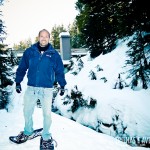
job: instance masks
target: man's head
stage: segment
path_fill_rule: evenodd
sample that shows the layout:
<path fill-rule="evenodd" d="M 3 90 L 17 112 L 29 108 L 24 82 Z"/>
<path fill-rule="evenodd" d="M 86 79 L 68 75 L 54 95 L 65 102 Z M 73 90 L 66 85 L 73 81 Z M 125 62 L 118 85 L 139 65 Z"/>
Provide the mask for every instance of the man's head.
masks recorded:
<path fill-rule="evenodd" d="M 42 31 L 39 31 L 38 37 L 38 41 L 39 41 L 41 47 L 46 47 L 44 46 L 48 45 L 50 38 L 50 34 L 48 30 L 44 29 L 40 30 Z"/>

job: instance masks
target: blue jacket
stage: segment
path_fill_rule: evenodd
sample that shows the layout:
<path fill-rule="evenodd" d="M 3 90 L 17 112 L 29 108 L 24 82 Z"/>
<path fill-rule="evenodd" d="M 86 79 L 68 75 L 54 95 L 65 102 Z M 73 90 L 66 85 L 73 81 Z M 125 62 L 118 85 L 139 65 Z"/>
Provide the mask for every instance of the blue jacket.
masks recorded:
<path fill-rule="evenodd" d="M 24 51 L 23 55 L 20 62 L 16 72 L 16 76 L 15 81 L 17 83 L 21 83 L 27 71 L 27 75 L 28 81 L 27 85 L 37 87 L 52 88 L 55 80 L 55 77 L 60 86 L 65 86 L 66 84 L 65 76 L 64 72 L 64 68 L 62 60 L 58 52 L 53 48 L 51 44 L 49 46 L 48 50 L 46 50 L 42 55 L 39 51 L 37 45 L 37 43 L 36 43 Z"/>

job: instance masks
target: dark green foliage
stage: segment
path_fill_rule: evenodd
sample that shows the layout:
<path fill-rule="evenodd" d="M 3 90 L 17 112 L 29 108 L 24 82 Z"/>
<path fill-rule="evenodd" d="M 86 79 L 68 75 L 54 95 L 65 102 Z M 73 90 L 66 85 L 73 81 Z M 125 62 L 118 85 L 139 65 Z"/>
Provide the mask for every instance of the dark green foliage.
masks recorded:
<path fill-rule="evenodd" d="M 12 85 L 12 83 L 13 83 L 11 78 L 10 77 L 14 74 L 12 70 L 12 66 L 13 66 L 11 61 L 11 57 L 8 56 L 8 53 L 10 52 L 6 51 L 1 51 L 0 49 L 0 70 L 1 84 L 2 82 L 1 87 L 6 87 L 8 85 Z"/>
<path fill-rule="evenodd" d="M 77 86 L 76 86 L 72 89 L 71 90 L 70 96 L 68 93 L 64 98 L 64 100 L 63 104 L 66 105 L 70 105 L 70 109 L 67 111 L 71 111 L 73 113 L 77 111 L 78 109 L 82 107 L 83 108 L 89 108 L 94 109 L 97 103 L 97 100 L 92 98 L 93 97 L 88 97 L 88 99 L 84 99 L 83 96 L 82 92 L 78 90 Z"/>
<path fill-rule="evenodd" d="M 79 29 L 83 35 L 84 38 L 86 42 L 86 45 L 89 49 L 91 53 L 91 57 L 94 58 L 101 54 L 102 53 L 106 53 L 110 51 L 115 48 L 116 35 L 111 31 L 114 31 L 110 23 L 111 19 L 109 18 L 111 14 L 112 14 L 108 8 L 109 7 L 110 8 L 109 4 L 107 1 L 103 2 L 99 1 L 90 1 L 92 2 L 86 1 L 81 1 L 83 0 L 76 2 L 77 8 L 78 8 L 80 13 L 76 18 L 77 18 L 77 22 Z"/>
<path fill-rule="evenodd" d="M 64 99 L 63 104 L 64 105 L 70 105 L 72 102 L 71 97 L 72 96 L 67 94 Z M 72 111 L 72 109 L 70 110 L 69 108 L 68 112 Z"/>
<path fill-rule="evenodd" d="M 4 89 L 0 89 L 1 94 L 0 99 L 0 109 L 6 108 L 7 104 L 8 104 L 10 99 L 9 96 L 11 93 L 12 92 L 9 92 Z"/>
<path fill-rule="evenodd" d="M 99 79 L 104 81 L 105 84 L 107 81 L 106 77 L 102 77 L 102 78 Z"/>
<path fill-rule="evenodd" d="M 10 53 L 10 61 L 12 66 L 18 65 L 19 64 L 19 60 L 16 53 L 13 51 L 15 50 L 9 49 Z"/>
<path fill-rule="evenodd" d="M 74 62 L 71 58 L 69 61 L 69 65 L 67 65 L 67 70 L 70 71 L 73 69 Z"/>
<path fill-rule="evenodd" d="M 30 38 L 29 39 L 20 41 L 19 44 L 14 44 L 13 49 L 18 50 L 23 50 L 24 51 L 25 50 L 32 45 L 32 42 Z M 36 40 L 36 42 L 37 42 L 37 41 Z"/>
<path fill-rule="evenodd" d="M 14 81 L 14 76 L 15 74 L 13 70 L 14 63 L 11 58 L 11 54 L 10 50 L 4 50 L 6 51 L 0 50 L 0 78 L 1 82 L 0 87 L 0 109 L 6 108 L 8 103 L 9 103 L 11 94 L 12 94 L 12 90 L 9 89 L 11 88 L 8 88 L 8 87 L 13 85 Z"/>
<path fill-rule="evenodd" d="M 76 85 L 75 88 L 71 90 L 71 97 L 70 97 L 73 102 L 71 107 L 71 111 L 74 113 L 76 111 L 81 107 L 89 108 L 93 108 L 91 109 L 95 108 L 95 107 L 97 103 L 98 102 L 94 99 L 90 97 L 90 99 L 88 100 L 84 99 L 82 94 L 78 89 Z M 89 104 L 88 102 L 89 100 Z"/>
<path fill-rule="evenodd" d="M 76 3 L 76 7 L 80 14 L 76 17 L 77 23 L 78 28 L 81 34 L 85 41 L 86 45 L 90 51 L 91 57 L 94 58 L 102 54 L 106 54 L 112 51 L 116 47 L 116 43 L 118 39 L 124 39 L 124 40 L 128 39 L 130 35 L 136 34 L 136 38 L 134 38 L 128 45 L 130 50 L 126 53 L 129 57 L 126 64 L 130 65 L 129 76 L 132 80 L 131 83 L 131 87 L 133 88 L 140 83 L 142 83 L 142 88 L 147 89 L 150 81 L 149 76 L 150 72 L 149 67 L 150 69 L 150 58 L 149 54 L 150 48 L 150 12 L 149 5 L 147 0 L 142 1 L 138 0 L 131 1 L 129 0 L 124 1 L 116 0 L 111 0 L 113 1 L 108 0 L 102 1 L 104 0 L 95 0 L 91 1 L 87 0 L 78 0 Z"/>
<path fill-rule="evenodd" d="M 131 35 L 137 31 L 145 31 L 146 27 L 148 29 L 147 25 L 150 21 L 150 12 L 149 5 L 147 0 L 142 1 L 138 0 L 131 1 L 129 0 L 124 1 L 116 0 L 111 0 L 113 1 L 108 0 L 102 1 L 104 0 L 95 0 L 91 1 L 83 0 L 78 0 L 76 3 L 76 7 L 79 11 L 79 15 L 76 17 L 79 30 L 84 38 L 86 45 L 89 49 L 91 54 L 91 57 L 94 58 L 101 54 L 105 54 L 113 50 L 116 46 L 116 41 L 120 38 L 126 38 Z"/>
<path fill-rule="evenodd" d="M 77 75 L 82 69 L 84 66 L 84 64 L 80 56 L 76 58 L 71 58 L 76 60 L 73 60 L 75 61 L 70 60 L 70 65 L 68 66 L 68 70 L 72 71 L 73 76 L 74 75 Z"/>
<path fill-rule="evenodd" d="M 63 103 L 65 105 L 72 103 L 71 102 L 71 97 L 68 95 L 66 95 L 65 100 Z"/>
<path fill-rule="evenodd" d="M 63 25 L 56 26 L 56 25 L 52 28 L 51 35 L 51 42 L 54 48 L 56 49 L 60 49 L 60 43 L 59 34 L 62 32 L 66 32 L 66 30 Z"/>
<path fill-rule="evenodd" d="M 129 75 L 128 78 L 131 78 L 131 88 L 133 89 L 138 86 L 139 83 L 142 83 L 142 87 L 143 89 L 147 89 L 150 82 L 150 65 L 149 67 L 150 59 L 149 54 L 150 46 L 149 48 L 145 48 L 146 41 L 145 43 L 144 37 L 143 37 L 141 32 L 137 32 L 134 37 L 128 44 L 128 45 L 130 48 L 127 52 L 128 58 L 130 58 L 126 61 L 126 65 L 128 66 L 132 66 L 129 71 Z"/>
<path fill-rule="evenodd" d="M 95 108 L 95 107 L 97 103 L 96 99 L 90 98 L 90 102 L 88 106 L 90 107 L 88 108 Z"/>
<path fill-rule="evenodd" d="M 82 36 L 79 34 L 74 35 L 72 36 L 71 34 L 71 47 L 74 48 L 84 48 L 85 46 L 85 44 L 83 43 L 85 43 L 83 39 L 82 41 Z"/>
<path fill-rule="evenodd" d="M 114 89 L 123 89 L 123 88 L 128 86 L 124 80 L 122 80 L 121 75 L 122 74 L 118 74 L 118 77 L 114 86 Z"/>
<path fill-rule="evenodd" d="M 91 70 L 89 76 L 91 80 L 97 80 L 97 78 L 95 72 Z"/>
<path fill-rule="evenodd" d="M 96 66 L 97 72 L 102 71 L 104 70 L 99 66 L 101 65 L 98 65 Z"/>
<path fill-rule="evenodd" d="M 71 90 L 71 99 L 78 99 L 79 98 L 80 99 L 82 97 L 82 93 L 79 91 L 77 91 Z"/>
<path fill-rule="evenodd" d="M 73 100 L 73 104 L 71 108 L 72 112 L 74 113 L 79 107 L 83 105 L 82 103 L 83 103 L 82 93 L 81 92 L 77 90 L 78 91 L 71 90 L 71 99 Z"/>
<path fill-rule="evenodd" d="M 4 40 L 5 40 L 5 35 L 6 35 L 6 33 L 4 29 L 5 29 L 5 26 L 4 26 L 4 21 L 2 20 L 2 11 L 0 11 L 0 43 L 3 43 Z M 4 0 L 0 0 L 0 7 L 2 7 Z M 0 49 L 1 49 L 1 46 L 0 46 Z M 0 44 L 1 45 L 1 44 Z"/>
<path fill-rule="evenodd" d="M 81 71 L 81 70 L 84 66 L 84 64 L 81 58 L 79 57 L 77 58 L 79 71 Z"/>
<path fill-rule="evenodd" d="M 76 20 L 75 20 L 72 25 L 69 26 L 69 31 L 71 38 L 71 47 L 74 48 L 81 48 L 82 46 L 82 49 L 85 45 L 85 42 L 82 37 L 82 35 L 79 31 L 77 25 Z"/>
<path fill-rule="evenodd" d="M 73 113 L 78 109 L 80 105 L 78 100 L 75 99 L 73 102 L 73 106 L 72 104 L 71 110 Z"/>

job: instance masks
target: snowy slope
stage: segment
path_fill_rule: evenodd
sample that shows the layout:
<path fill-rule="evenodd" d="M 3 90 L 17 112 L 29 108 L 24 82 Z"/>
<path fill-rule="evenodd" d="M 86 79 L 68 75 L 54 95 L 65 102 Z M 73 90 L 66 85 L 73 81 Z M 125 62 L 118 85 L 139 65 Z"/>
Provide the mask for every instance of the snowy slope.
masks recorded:
<path fill-rule="evenodd" d="M 58 114 L 59 113 L 68 118 L 72 118 L 78 122 L 82 124 L 101 131 L 106 134 L 116 137 L 126 137 L 130 136 L 132 138 L 149 138 L 150 136 L 149 128 L 150 120 L 149 110 L 150 106 L 150 89 L 145 90 L 138 88 L 136 90 L 132 90 L 130 87 L 126 87 L 121 90 L 119 89 L 113 89 L 118 77 L 118 74 L 121 73 L 126 72 L 128 68 L 124 68 L 126 57 L 126 53 L 125 53 L 128 48 L 126 45 L 127 42 L 120 42 L 116 49 L 110 53 L 105 55 L 101 55 L 91 61 L 90 57 L 88 55 L 81 58 L 83 63 L 83 67 L 80 72 L 77 59 L 74 59 L 75 65 L 74 63 L 73 69 L 66 74 L 67 84 L 66 88 L 67 88 L 66 94 L 63 98 L 58 95 L 55 101 L 55 106 L 58 110 Z M 76 86 L 78 87 L 78 91 L 82 93 L 84 100 L 90 101 L 90 98 L 96 99 L 97 103 L 96 108 L 92 109 L 84 107 L 80 107 L 78 110 L 73 113 L 70 111 L 72 106 L 73 100 L 68 99 L 68 97 L 71 97 L 71 90 Z M 90 73 L 92 70 L 95 74 L 97 79 L 92 81 L 90 78 Z M 126 74 L 121 74 L 122 79 L 129 84 L 129 80 L 126 80 Z M 105 77 L 108 80 L 105 83 L 104 80 L 100 80 Z M 99 66 L 102 70 L 98 72 L 97 66 Z M 111 126 L 105 126 L 102 124 L 107 124 Z M 76 71 L 77 75 L 72 74 Z M 115 131 L 113 125 L 117 126 L 116 127 Z M 67 105 L 64 105 L 64 100 Z M 61 102 L 60 99 L 64 99 Z"/>
<path fill-rule="evenodd" d="M 63 117 L 58 115 L 52 112 L 52 116 L 53 122 L 51 130 L 53 135 L 53 138 L 57 141 L 58 145 L 57 144 L 56 150 L 113 150 L 111 149 L 118 150 L 129 150 L 133 149 L 138 150 L 143 150 L 146 148 L 133 148 L 124 143 L 120 142 L 120 141 L 115 139 L 112 137 L 102 134 L 96 132 L 75 122 Z M 18 106 L 15 106 L 15 109 L 9 113 L 3 110 L 0 111 L 0 134 L 1 138 L 0 143 L 0 149 L 3 150 L 39 150 L 39 146 L 40 136 L 35 139 L 19 145 L 11 143 L 8 139 L 9 136 L 18 134 L 23 128 L 24 120 L 23 121 L 22 106 L 22 100 L 21 98 L 19 103 L 18 101 Z M 35 109 L 34 118 L 34 128 L 38 128 L 42 127 L 42 115 L 40 107 Z"/>
<path fill-rule="evenodd" d="M 64 94 L 69 94 L 70 90 L 76 85 L 83 94 L 85 99 L 91 97 L 97 99 L 97 105 L 95 109 L 80 108 L 74 113 L 68 112 L 70 106 L 61 104 L 64 102 L 63 97 L 57 96 L 55 101 L 55 105 L 59 110 L 65 117 L 52 113 L 52 119 L 53 121 L 51 130 L 53 137 L 58 143 L 56 150 L 124 150 L 143 150 L 147 148 L 139 147 L 132 147 L 112 137 L 112 129 L 108 128 L 98 127 L 106 134 L 102 134 L 95 131 L 80 124 L 92 126 L 94 127 L 97 126 L 97 121 L 99 120 L 108 124 L 112 123 L 112 119 L 116 114 L 120 117 L 118 121 L 114 122 L 118 125 L 122 124 L 127 127 L 126 132 L 132 136 L 150 137 L 149 127 L 150 123 L 149 109 L 150 107 L 150 90 L 142 90 L 132 91 L 129 87 L 122 90 L 116 89 L 112 89 L 114 83 L 119 74 L 124 69 L 120 67 L 122 67 L 124 63 L 125 57 L 125 43 L 119 45 L 116 50 L 111 53 L 107 55 L 97 57 L 96 59 L 92 61 L 88 60 L 88 56 L 83 57 L 84 67 L 79 74 L 75 76 L 69 73 L 66 74 L 67 83 L 68 83 L 66 87 L 68 91 Z M 22 112 L 23 106 L 23 97 L 26 86 L 27 81 L 25 76 L 25 80 L 21 83 L 22 87 L 22 93 L 18 95 L 15 91 L 13 96 L 14 98 L 11 102 L 8 108 L 8 112 L 5 110 L 0 110 L 0 150 L 39 150 L 39 145 L 40 137 L 20 145 L 12 144 L 7 138 L 12 135 L 16 135 L 23 130 L 24 125 L 24 121 Z M 34 115 L 34 128 L 42 128 L 42 113 L 40 108 L 36 108 Z M 92 69 L 95 72 L 99 80 L 89 80 L 89 73 Z M 96 67 L 98 64 L 102 67 L 104 71 L 97 72 Z M 100 80 L 100 78 L 105 76 L 108 81 L 105 85 L 104 80 Z M 67 118 L 73 118 L 78 122 L 75 122 Z"/>

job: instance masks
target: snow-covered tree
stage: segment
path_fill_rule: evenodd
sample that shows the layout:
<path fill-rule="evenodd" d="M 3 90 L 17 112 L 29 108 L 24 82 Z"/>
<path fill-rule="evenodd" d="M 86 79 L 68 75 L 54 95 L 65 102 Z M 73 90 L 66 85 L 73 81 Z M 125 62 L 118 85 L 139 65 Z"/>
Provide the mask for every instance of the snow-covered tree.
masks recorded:
<path fill-rule="evenodd" d="M 121 75 L 122 74 L 118 74 L 118 77 L 115 83 L 114 88 L 115 89 L 123 89 L 124 87 L 128 87 L 127 86 L 126 82 L 122 80 Z"/>
<path fill-rule="evenodd" d="M 72 60 L 70 62 L 69 68 L 68 69 L 73 73 L 71 74 L 76 75 L 81 71 L 84 66 L 84 64 L 80 56 L 76 58 L 72 58 Z"/>
<path fill-rule="evenodd" d="M 97 78 L 95 72 L 91 70 L 89 73 L 89 76 L 91 80 L 97 80 Z"/>
<path fill-rule="evenodd" d="M 71 92 L 65 96 L 63 100 L 64 100 L 63 104 L 66 105 L 70 105 L 70 109 L 67 111 L 71 111 L 72 113 L 76 112 L 79 108 L 83 107 L 84 108 L 90 108 L 94 109 L 97 103 L 97 100 L 91 97 L 85 98 L 84 97 L 81 91 L 79 91 L 77 86 L 75 85 L 73 89 L 71 89 Z"/>
<path fill-rule="evenodd" d="M 12 57 L 10 50 L 0 50 L 0 82 L 1 80 L 0 89 L 0 109 L 6 108 L 7 110 L 7 106 L 10 101 L 11 101 L 11 97 L 13 90 L 12 86 L 14 82 L 14 73 L 15 75 L 13 68 L 16 65 L 13 60 L 15 59 L 11 58 L 11 55 Z"/>
<path fill-rule="evenodd" d="M 150 82 L 150 67 L 149 50 L 147 50 L 147 48 L 145 49 L 146 42 L 142 35 L 142 32 L 138 31 L 140 32 L 136 32 L 135 36 L 133 38 L 128 44 L 128 45 L 130 48 L 127 52 L 128 58 L 130 58 L 126 61 L 126 65 L 129 67 L 130 65 L 129 74 L 128 78 L 131 78 L 131 88 L 134 89 L 135 87 L 144 88 L 142 89 L 147 89 Z M 150 49 L 150 47 L 148 48 L 149 49 Z"/>

